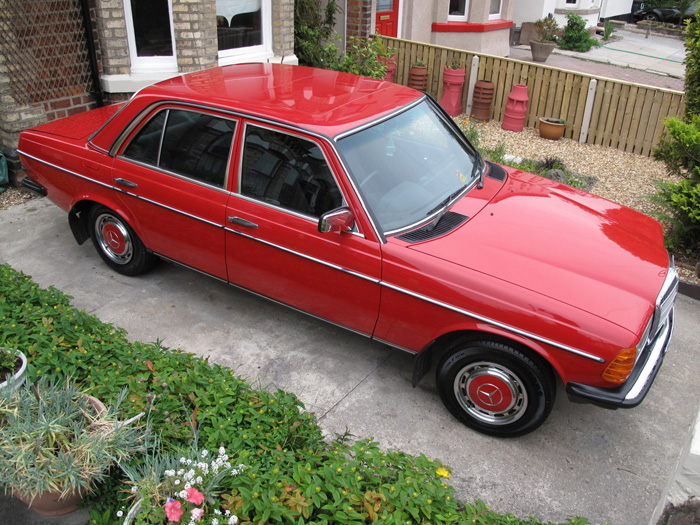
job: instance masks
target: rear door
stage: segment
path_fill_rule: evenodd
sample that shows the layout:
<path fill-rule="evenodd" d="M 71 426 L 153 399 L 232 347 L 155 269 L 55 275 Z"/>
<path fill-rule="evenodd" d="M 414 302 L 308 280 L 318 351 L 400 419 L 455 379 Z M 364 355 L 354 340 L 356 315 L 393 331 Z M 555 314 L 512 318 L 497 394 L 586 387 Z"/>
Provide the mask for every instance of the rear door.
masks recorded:
<path fill-rule="evenodd" d="M 147 247 L 158 254 L 222 279 L 226 279 L 224 228 L 228 195 L 226 189 L 234 134 L 237 124 L 236 120 L 208 110 L 173 105 L 159 108 L 151 113 L 120 149 L 113 167 L 114 186 L 120 190 L 122 202 L 139 230 Z"/>
<path fill-rule="evenodd" d="M 366 237 L 359 226 L 354 233 L 319 233 L 318 220 L 323 213 L 349 204 L 345 194 L 344 180 L 328 160 L 334 158 L 329 146 L 323 141 L 269 125 L 249 122 L 245 124 L 238 179 L 226 213 L 227 226 L 226 257 L 229 280 L 233 283 L 319 317 L 368 335 L 373 332 L 379 310 L 381 254 L 378 241 Z"/>

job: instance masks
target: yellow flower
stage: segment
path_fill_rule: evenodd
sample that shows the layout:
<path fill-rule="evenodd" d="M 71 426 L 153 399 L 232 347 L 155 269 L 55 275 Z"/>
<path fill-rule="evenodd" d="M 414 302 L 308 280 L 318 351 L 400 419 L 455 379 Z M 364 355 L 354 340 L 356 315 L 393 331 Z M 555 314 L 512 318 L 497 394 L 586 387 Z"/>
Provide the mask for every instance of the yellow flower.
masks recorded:
<path fill-rule="evenodd" d="M 436 470 L 436 474 L 441 477 L 445 478 L 449 478 L 450 477 L 450 473 L 446 468 L 442 467 L 441 467 Z"/>

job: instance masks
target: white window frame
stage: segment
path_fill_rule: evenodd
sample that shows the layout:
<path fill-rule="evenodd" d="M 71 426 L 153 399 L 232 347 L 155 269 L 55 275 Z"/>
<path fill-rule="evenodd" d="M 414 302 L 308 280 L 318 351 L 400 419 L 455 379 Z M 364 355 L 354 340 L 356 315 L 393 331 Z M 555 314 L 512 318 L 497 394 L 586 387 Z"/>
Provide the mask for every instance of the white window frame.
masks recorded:
<path fill-rule="evenodd" d="M 168 11 L 170 23 L 171 43 L 173 54 L 169 56 L 138 57 L 135 39 L 135 32 L 133 22 L 133 15 L 131 9 L 131 0 L 124 0 L 123 3 L 125 16 L 127 37 L 132 72 L 137 73 L 170 72 L 178 72 L 177 58 L 175 50 L 175 44 L 173 20 L 172 9 L 172 0 L 168 0 Z"/>
<path fill-rule="evenodd" d="M 468 20 L 469 8 L 470 0 L 465 0 L 464 15 L 449 15 L 449 1 L 448 4 L 448 16 L 447 18 L 448 22 L 454 21 L 455 22 L 467 22 Z"/>
<path fill-rule="evenodd" d="M 219 65 L 224 65 L 238 63 L 251 60 L 254 61 L 273 57 L 272 46 L 272 13 L 271 0 L 261 0 L 261 19 L 262 41 L 261 45 L 223 50 L 218 51 L 218 55 Z"/>
<path fill-rule="evenodd" d="M 489 13 L 488 19 L 491 20 L 497 19 L 501 19 L 502 17 L 501 15 L 503 7 L 503 0 L 499 0 L 499 8 L 498 13 L 494 13 L 494 14 Z M 490 7 L 489 10 L 490 12 Z"/>

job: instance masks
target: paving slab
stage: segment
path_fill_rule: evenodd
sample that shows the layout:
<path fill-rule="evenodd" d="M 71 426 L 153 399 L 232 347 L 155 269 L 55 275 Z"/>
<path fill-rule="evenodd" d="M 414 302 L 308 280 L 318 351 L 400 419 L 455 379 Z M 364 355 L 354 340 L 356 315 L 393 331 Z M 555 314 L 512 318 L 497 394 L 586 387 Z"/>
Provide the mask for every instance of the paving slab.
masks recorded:
<path fill-rule="evenodd" d="M 593 522 L 620 525 L 648 523 L 658 502 L 662 499 L 700 404 L 700 372 L 698 324 L 700 303 L 684 297 L 678 297 L 676 333 L 660 375 L 644 403 L 634 410 L 612 411 L 568 402 L 561 387 L 550 419 L 536 432 L 522 438 L 506 440 L 483 436 L 464 427 L 443 408 L 430 375 L 415 389 L 411 387 L 411 357 L 199 274 L 168 263 L 160 263 L 151 273 L 137 278 L 127 278 L 108 270 L 89 243 L 78 247 L 72 238 L 65 213 L 43 198 L 0 211 L 0 261 L 30 275 L 42 286 L 54 285 L 73 297 L 73 305 L 127 330 L 130 338 L 149 342 L 161 338 L 167 346 L 181 348 L 228 366 L 262 387 L 287 389 L 298 395 L 329 435 L 348 431 L 359 438 L 375 437 L 382 447 L 439 458 L 454 469 L 451 480 L 461 500 L 483 499 L 495 510 L 559 521 L 580 513 Z M 31 511 L 20 512 L 8 498 L 0 498 L 0 523 L 76 525 L 85 518 L 39 518 Z"/>
<path fill-rule="evenodd" d="M 589 52 L 579 52 L 564 50 L 557 48 L 543 65 L 576 71 L 597 76 L 680 91 L 684 90 L 685 65 L 684 60 L 686 52 L 683 39 L 651 34 L 647 38 L 646 34 L 625 30 L 615 30 L 615 40 L 598 47 L 593 47 Z M 509 58 L 533 62 L 529 45 L 517 45 L 510 48 Z"/>

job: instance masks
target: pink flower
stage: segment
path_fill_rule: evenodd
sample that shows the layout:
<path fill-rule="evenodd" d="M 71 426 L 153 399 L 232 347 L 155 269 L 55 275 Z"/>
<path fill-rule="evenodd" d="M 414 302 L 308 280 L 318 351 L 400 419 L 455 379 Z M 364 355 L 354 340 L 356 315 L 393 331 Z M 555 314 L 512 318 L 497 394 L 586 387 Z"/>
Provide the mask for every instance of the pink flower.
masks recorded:
<path fill-rule="evenodd" d="M 196 508 L 191 511 L 191 514 L 192 520 L 196 521 L 200 521 L 202 518 L 204 514 L 204 510 L 201 508 Z"/>
<path fill-rule="evenodd" d="M 195 488 L 190 488 L 186 489 L 187 495 L 188 493 L 187 501 L 196 505 L 200 505 L 204 499 L 204 495 Z"/>
<path fill-rule="evenodd" d="M 169 498 L 165 505 L 166 516 L 169 521 L 175 522 L 179 522 L 180 519 L 184 511 L 181 506 L 181 503 L 170 498 Z"/>

